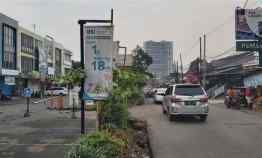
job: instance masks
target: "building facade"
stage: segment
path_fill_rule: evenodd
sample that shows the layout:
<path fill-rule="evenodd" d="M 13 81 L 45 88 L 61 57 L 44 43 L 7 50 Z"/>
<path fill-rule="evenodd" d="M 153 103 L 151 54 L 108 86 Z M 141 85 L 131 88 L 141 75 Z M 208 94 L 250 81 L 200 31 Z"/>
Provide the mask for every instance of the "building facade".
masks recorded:
<path fill-rule="evenodd" d="M 16 78 L 18 77 L 19 73 L 17 65 L 17 60 L 18 56 L 17 51 L 17 38 L 18 22 L 15 20 L 5 15 L 0 13 L 0 65 L 0 89 L 3 94 L 9 96 L 13 95 L 14 91 Z"/>
<path fill-rule="evenodd" d="M 18 52 L 19 56 L 18 61 L 18 66 L 20 73 L 19 77 L 16 83 L 16 91 L 21 94 L 24 88 L 27 87 L 31 88 L 34 91 L 39 91 L 41 88 L 40 79 L 40 53 L 43 49 L 43 46 L 44 38 L 39 35 L 28 30 L 22 27 L 19 27 L 18 36 Z"/>
<path fill-rule="evenodd" d="M 63 52 L 64 48 L 63 45 L 55 41 L 54 44 L 54 64 L 53 62 L 55 71 L 55 76 L 59 76 L 63 75 Z"/>
<path fill-rule="evenodd" d="M 70 50 L 64 49 L 63 52 L 63 74 L 66 74 L 71 68 L 72 70 L 72 52 Z"/>
<path fill-rule="evenodd" d="M 64 75 L 66 71 L 72 68 L 72 62 L 71 60 L 72 52 L 68 50 L 61 44 L 55 41 L 55 39 L 49 36 L 44 37 L 25 28 L 21 27 L 17 21 L 5 15 L 0 13 L 0 81 L 0 90 L 4 95 L 9 96 L 17 95 L 20 96 L 26 87 L 30 88 L 37 93 L 44 89 L 43 85 L 49 80 L 55 77 Z"/>
<path fill-rule="evenodd" d="M 166 76 L 167 76 L 173 72 L 173 42 L 169 41 L 162 41 L 158 42 L 152 41 L 147 41 L 145 42 L 144 43 L 144 48 L 145 52 L 149 54 L 152 58 L 153 59 L 153 63 L 149 66 L 149 72 L 153 74 L 156 78 L 162 78 Z"/>
<path fill-rule="evenodd" d="M 133 54 L 126 54 L 126 60 L 125 58 L 125 54 L 118 54 L 118 56 L 116 58 L 116 65 L 119 66 L 132 66 L 133 62 Z M 125 59 L 125 64 L 124 62 Z"/>

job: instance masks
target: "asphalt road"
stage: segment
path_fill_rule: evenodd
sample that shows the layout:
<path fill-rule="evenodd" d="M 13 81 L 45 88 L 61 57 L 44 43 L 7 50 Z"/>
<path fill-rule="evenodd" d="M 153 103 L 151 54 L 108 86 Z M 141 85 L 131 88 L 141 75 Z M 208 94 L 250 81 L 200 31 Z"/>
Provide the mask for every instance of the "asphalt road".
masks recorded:
<path fill-rule="evenodd" d="M 222 104 L 212 104 L 210 107 L 210 113 L 207 122 L 203 123 L 194 118 L 184 118 L 174 122 L 170 122 L 166 116 L 162 114 L 161 105 L 148 104 L 148 105 L 133 108 L 130 110 L 133 115 L 140 118 L 145 119 L 148 121 L 150 128 L 150 132 L 151 142 L 155 158 L 258 158 L 262 157 L 262 114 L 250 112 L 226 109 Z"/>

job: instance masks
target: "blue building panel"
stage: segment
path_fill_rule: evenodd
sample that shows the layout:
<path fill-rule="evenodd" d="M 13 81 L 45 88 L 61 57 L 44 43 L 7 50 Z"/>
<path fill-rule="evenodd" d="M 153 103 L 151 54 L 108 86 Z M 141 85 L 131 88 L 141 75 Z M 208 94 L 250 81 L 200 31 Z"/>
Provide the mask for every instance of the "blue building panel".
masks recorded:
<path fill-rule="evenodd" d="M 3 45 L 4 41 L 3 42 L 4 37 L 3 28 L 5 25 L 10 27 L 14 29 L 15 31 L 15 35 L 14 39 L 13 39 L 16 44 L 15 47 L 15 53 L 14 57 L 15 59 L 15 63 L 17 62 L 16 58 L 17 54 L 17 38 L 18 22 L 15 20 L 1 13 L 0 14 L 0 90 L 2 90 L 2 93 L 8 96 L 11 96 L 13 93 L 14 88 L 15 90 L 15 86 L 11 85 L 9 85 L 5 84 L 5 77 L 3 73 L 2 75 L 3 59 L 3 55 L 4 49 Z"/>
<path fill-rule="evenodd" d="M 0 90 L 2 90 L 2 93 L 6 96 L 12 96 L 13 92 L 15 88 L 15 86 L 13 85 L 6 85 L 4 81 L 4 80 L 3 76 L 0 80 Z"/>

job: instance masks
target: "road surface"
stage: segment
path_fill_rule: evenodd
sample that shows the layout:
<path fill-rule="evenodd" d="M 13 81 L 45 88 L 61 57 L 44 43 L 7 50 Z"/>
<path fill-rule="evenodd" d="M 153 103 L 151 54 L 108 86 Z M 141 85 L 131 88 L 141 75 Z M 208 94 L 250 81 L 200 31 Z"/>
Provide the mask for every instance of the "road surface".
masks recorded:
<path fill-rule="evenodd" d="M 9 102 L 5 104 L 0 104 L 0 158 L 63 158 L 65 154 L 71 147 L 71 143 L 75 142 L 80 136 L 80 113 L 78 112 L 76 113 L 77 119 L 71 119 L 72 113 L 70 110 L 65 111 L 51 110 L 47 109 L 47 105 L 42 103 L 30 105 L 30 111 L 31 117 L 25 118 L 23 117 L 25 110 L 25 100 L 21 100 L 14 102 Z M 90 115 L 94 113 L 86 112 L 86 132 L 94 131 L 95 127 L 95 116 L 91 117 Z"/>
<path fill-rule="evenodd" d="M 133 115 L 140 118 L 145 119 L 148 121 L 150 128 L 150 132 L 151 142 L 155 158 L 258 158 L 262 156 L 262 114 L 258 114 L 256 113 L 226 109 L 222 104 L 215 103 L 210 106 L 210 113 L 207 122 L 203 123 L 193 118 L 185 118 L 171 123 L 166 116 L 162 114 L 161 106 L 159 105 L 150 104 L 143 106 L 135 107 L 130 110 Z"/>

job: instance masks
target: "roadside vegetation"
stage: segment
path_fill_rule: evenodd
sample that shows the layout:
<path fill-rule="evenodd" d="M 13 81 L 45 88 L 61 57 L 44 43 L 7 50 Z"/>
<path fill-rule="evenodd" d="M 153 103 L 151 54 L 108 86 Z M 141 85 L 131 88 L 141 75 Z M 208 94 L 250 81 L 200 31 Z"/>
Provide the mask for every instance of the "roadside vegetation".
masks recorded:
<path fill-rule="evenodd" d="M 129 114 L 128 109 L 131 106 L 136 105 L 140 105 L 144 103 L 143 88 L 146 81 L 151 76 L 146 71 L 148 66 L 152 63 L 152 59 L 148 58 L 142 48 L 138 47 L 136 49 L 136 56 L 133 58 L 136 66 L 130 67 L 124 67 L 113 70 L 113 88 L 110 95 L 106 101 L 100 102 L 99 115 L 99 131 L 91 134 L 82 136 L 70 150 L 66 155 L 66 158 L 140 158 L 149 157 L 150 153 L 147 132 L 147 126 L 146 122 L 132 118 Z"/>

